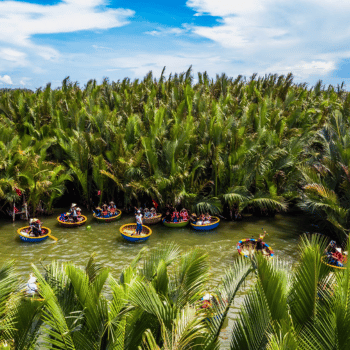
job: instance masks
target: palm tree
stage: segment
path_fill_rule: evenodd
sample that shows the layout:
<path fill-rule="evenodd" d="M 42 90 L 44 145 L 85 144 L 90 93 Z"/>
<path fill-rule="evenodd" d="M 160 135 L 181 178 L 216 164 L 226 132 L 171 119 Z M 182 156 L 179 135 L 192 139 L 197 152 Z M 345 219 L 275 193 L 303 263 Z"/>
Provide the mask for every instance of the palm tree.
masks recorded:
<path fill-rule="evenodd" d="M 299 261 L 292 271 L 284 261 L 273 260 L 269 261 L 258 255 L 253 262 L 255 273 L 255 282 L 248 293 L 242 306 L 241 311 L 232 331 L 230 349 L 236 349 L 346 349 L 350 343 L 349 333 L 342 330 L 348 320 L 347 303 L 345 296 L 350 291 L 348 282 L 349 268 L 336 274 L 330 273 L 330 269 L 321 260 L 326 243 L 325 237 L 314 235 L 310 237 L 304 236 L 300 244 L 300 256 Z"/>

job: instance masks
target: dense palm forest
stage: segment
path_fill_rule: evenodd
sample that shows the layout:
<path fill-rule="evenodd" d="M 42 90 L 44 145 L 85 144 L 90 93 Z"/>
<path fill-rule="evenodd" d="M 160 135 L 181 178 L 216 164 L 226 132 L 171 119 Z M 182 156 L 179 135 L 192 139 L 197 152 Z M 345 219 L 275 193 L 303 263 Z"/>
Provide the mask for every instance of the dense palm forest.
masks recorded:
<path fill-rule="evenodd" d="M 124 268 L 118 280 L 92 256 L 84 268 L 80 268 L 71 263 L 52 262 L 48 265 L 32 266 L 39 283 L 40 295 L 33 298 L 25 297 L 13 265 L 8 263 L 0 267 L 0 348 L 22 350 L 45 349 L 80 350 L 138 350 L 217 350 L 221 349 L 244 350 L 344 350 L 350 347 L 349 324 L 350 267 L 333 274 L 321 260 L 326 244 L 324 236 L 301 237 L 299 262 L 292 270 L 290 265 L 276 259 L 267 261 L 260 253 L 252 260 L 240 257 L 223 274 L 221 282 L 214 286 L 206 254 L 197 249 L 181 253 L 176 245 L 168 244 L 148 252 L 142 249 L 129 266 Z M 242 290 L 246 294 L 233 324 L 228 327 L 223 338 L 224 321 Z M 216 296 L 217 303 L 209 309 L 201 308 L 200 297 L 209 292 Z"/>
<path fill-rule="evenodd" d="M 34 212 L 41 202 L 49 209 L 64 199 L 66 205 L 71 199 L 88 208 L 100 201 L 113 200 L 122 208 L 148 203 L 154 198 L 162 207 L 166 204 L 183 206 L 197 212 L 209 210 L 213 213 L 232 211 L 268 215 L 297 208 L 304 210 L 322 222 L 324 228 L 345 239 L 350 226 L 349 216 L 350 200 L 350 96 L 343 87 L 323 86 L 321 82 L 310 88 L 305 84 L 294 84 L 292 75 L 282 76 L 275 75 L 229 78 L 224 74 L 213 79 L 201 73 L 194 79 L 191 68 L 186 72 L 165 77 L 154 78 L 150 72 L 142 81 L 126 79 L 110 83 L 106 78 L 100 86 L 94 79 L 82 87 L 66 78 L 60 87 L 53 90 L 49 84 L 35 92 L 20 90 L 0 90 L 0 209 L 22 201 L 15 190 L 20 190 Z"/>

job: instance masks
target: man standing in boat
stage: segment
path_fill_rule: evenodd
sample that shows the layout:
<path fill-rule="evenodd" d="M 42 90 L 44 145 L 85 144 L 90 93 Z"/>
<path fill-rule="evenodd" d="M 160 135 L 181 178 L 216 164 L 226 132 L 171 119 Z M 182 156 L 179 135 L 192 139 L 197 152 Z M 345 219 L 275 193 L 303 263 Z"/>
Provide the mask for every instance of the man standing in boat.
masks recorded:
<path fill-rule="evenodd" d="M 136 217 L 136 223 L 137 225 L 136 230 L 136 234 L 139 235 L 141 234 L 142 230 L 142 225 L 143 221 L 141 212 L 142 211 L 138 210 L 135 219 Z"/>

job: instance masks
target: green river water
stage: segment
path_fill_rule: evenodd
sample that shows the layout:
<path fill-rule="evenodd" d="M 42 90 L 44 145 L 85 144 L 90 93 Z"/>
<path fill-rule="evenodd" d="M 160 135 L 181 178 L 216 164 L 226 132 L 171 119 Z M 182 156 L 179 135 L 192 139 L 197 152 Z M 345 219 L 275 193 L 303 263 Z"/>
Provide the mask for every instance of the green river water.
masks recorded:
<path fill-rule="evenodd" d="M 31 270 L 31 262 L 40 266 L 40 260 L 47 265 L 51 260 L 70 261 L 82 266 L 86 264 L 91 253 L 95 252 L 99 262 L 110 268 L 111 273 L 117 278 L 123 268 L 129 264 L 143 246 L 152 249 L 168 241 L 175 241 L 183 252 L 197 246 L 207 252 L 213 277 L 213 286 L 219 281 L 225 270 L 238 256 L 236 245 L 239 240 L 252 237 L 257 238 L 263 227 L 270 234 L 264 239 L 272 248 L 276 256 L 287 260 L 293 263 L 298 255 L 297 247 L 300 235 L 305 232 L 312 232 L 316 230 L 311 224 L 310 218 L 306 216 L 280 214 L 272 218 L 243 217 L 243 221 L 235 222 L 221 221 L 219 226 L 214 231 L 202 232 L 194 231 L 189 225 L 183 229 L 168 228 L 160 223 L 151 226 L 153 233 L 147 241 L 135 244 L 124 240 L 119 233 L 119 229 L 124 223 L 134 222 L 133 216 L 122 215 L 121 220 L 110 223 L 97 223 L 90 214 L 86 225 L 75 228 L 66 228 L 60 227 L 56 220 L 56 215 L 41 218 L 44 226 L 49 227 L 52 231 L 52 235 L 59 239 L 56 244 L 51 238 L 37 244 L 21 242 L 17 234 L 17 229 L 27 224 L 23 221 L 19 220 L 14 223 L 10 221 L 0 221 L 0 266 L 4 261 L 15 260 L 21 275 L 26 280 Z M 239 294 L 229 314 L 228 324 L 231 325 L 240 304 L 244 296 L 244 292 Z M 221 336 L 225 344 L 225 331 Z M 91 225 L 91 230 L 87 230 L 87 225 Z"/>

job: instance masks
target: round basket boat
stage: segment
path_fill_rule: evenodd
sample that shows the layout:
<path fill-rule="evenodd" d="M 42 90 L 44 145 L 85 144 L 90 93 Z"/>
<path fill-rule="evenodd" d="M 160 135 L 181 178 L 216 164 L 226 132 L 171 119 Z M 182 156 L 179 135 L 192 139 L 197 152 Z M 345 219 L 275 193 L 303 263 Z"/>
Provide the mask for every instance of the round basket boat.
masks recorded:
<path fill-rule="evenodd" d="M 218 305 L 218 303 L 216 297 L 211 294 L 207 293 L 199 300 L 198 305 L 198 309 L 204 311 L 206 315 L 206 319 L 209 321 L 212 321 L 216 319 L 219 319 L 222 314 L 217 312 L 216 308 L 213 306 Z"/>
<path fill-rule="evenodd" d="M 156 214 L 155 216 L 148 218 L 143 218 L 143 223 L 148 224 L 146 225 L 156 224 L 160 222 L 162 217 L 162 214 Z"/>
<path fill-rule="evenodd" d="M 116 209 L 116 214 L 112 216 L 104 218 L 102 217 L 97 217 L 94 212 L 93 215 L 93 216 L 98 222 L 102 222 L 107 223 L 115 221 L 120 219 L 121 217 L 121 210 Z"/>
<path fill-rule="evenodd" d="M 120 228 L 120 232 L 123 238 L 129 241 L 133 242 L 144 241 L 148 239 L 151 235 L 152 234 L 152 230 L 148 227 L 144 225 L 142 225 L 142 231 L 140 235 L 135 234 L 137 225 L 136 223 L 128 223 L 130 224 L 126 224 L 121 227 Z"/>
<path fill-rule="evenodd" d="M 83 215 L 82 215 L 78 217 L 78 221 L 76 222 L 69 222 L 61 221 L 59 216 L 58 218 L 57 216 L 57 221 L 59 222 L 61 226 L 69 228 L 80 226 L 84 225 L 86 223 L 87 219 L 87 217 Z"/>
<path fill-rule="evenodd" d="M 44 234 L 44 235 L 39 237 L 29 236 L 30 226 L 24 226 L 26 227 L 19 228 L 17 231 L 21 240 L 26 242 L 35 243 L 40 242 L 47 239 L 50 235 L 51 234 L 51 230 L 50 229 L 46 227 L 42 227 L 41 229 Z"/>
<path fill-rule="evenodd" d="M 244 239 L 239 241 L 237 245 L 237 249 L 239 254 L 245 256 L 243 257 L 248 257 L 254 255 L 256 251 L 255 246 L 257 240 L 255 239 Z M 273 258 L 274 254 L 274 253 L 271 247 L 264 242 L 262 242 L 263 246 L 263 248 L 262 252 L 266 257 Z"/>
<path fill-rule="evenodd" d="M 323 256 L 321 259 L 322 263 L 323 263 L 329 267 L 340 270 L 342 270 L 346 269 L 346 266 L 337 266 L 329 263 L 328 258 L 327 256 Z M 344 259 L 344 264 L 348 263 L 347 262 L 347 256 L 345 255 L 343 255 Z"/>
<path fill-rule="evenodd" d="M 177 228 L 179 228 L 187 226 L 189 222 L 189 220 L 185 221 L 173 222 L 167 222 L 163 220 L 163 224 L 168 227 Z"/>
<path fill-rule="evenodd" d="M 211 220 L 211 223 L 199 225 L 195 224 L 194 225 L 191 221 L 191 227 L 196 230 L 201 231 L 206 231 L 216 229 L 214 228 L 218 227 L 220 220 L 218 217 L 213 216 Z"/>

